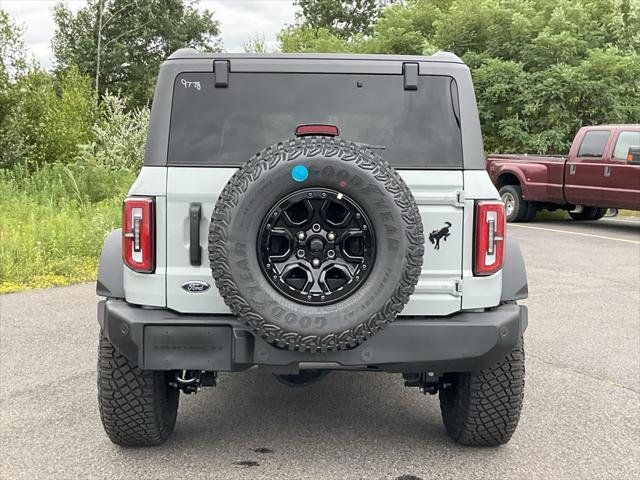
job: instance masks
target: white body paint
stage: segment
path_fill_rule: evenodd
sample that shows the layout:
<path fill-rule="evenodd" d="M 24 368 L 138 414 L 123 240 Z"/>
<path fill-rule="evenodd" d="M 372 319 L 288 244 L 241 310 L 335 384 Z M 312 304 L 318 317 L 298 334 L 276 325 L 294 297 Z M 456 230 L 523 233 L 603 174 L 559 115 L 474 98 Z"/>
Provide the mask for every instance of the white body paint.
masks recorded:
<path fill-rule="evenodd" d="M 154 195 L 156 204 L 156 268 L 154 274 L 139 274 L 125 268 L 124 283 L 127 301 L 134 304 L 162 307 L 185 313 L 229 313 L 228 308 L 218 293 L 212 278 L 208 258 L 208 228 L 212 212 L 219 195 L 236 168 L 143 167 L 128 195 Z M 474 200 L 500 198 L 485 171 L 401 170 L 400 174 L 411 190 L 418 204 L 425 231 L 425 253 L 421 276 L 415 291 L 401 316 L 435 316 L 448 315 L 461 310 L 485 308 L 498 305 L 501 292 L 502 272 L 486 277 L 474 277 L 472 269 Z M 202 249 L 202 265 L 192 266 L 189 259 L 189 205 L 194 202 L 201 203 L 200 245 Z M 437 251 L 429 240 L 429 234 L 446 226 L 446 221 L 451 224 L 448 238 L 440 240 L 440 247 Z M 192 281 L 206 282 L 212 287 L 205 292 L 188 292 L 182 288 L 183 283 Z"/>

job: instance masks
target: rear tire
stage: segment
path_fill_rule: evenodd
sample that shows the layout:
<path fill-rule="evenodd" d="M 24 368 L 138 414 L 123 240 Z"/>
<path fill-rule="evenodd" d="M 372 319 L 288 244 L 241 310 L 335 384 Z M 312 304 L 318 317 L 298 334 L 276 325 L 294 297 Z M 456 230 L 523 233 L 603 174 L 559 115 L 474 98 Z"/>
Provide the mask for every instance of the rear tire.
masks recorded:
<path fill-rule="evenodd" d="M 140 370 L 121 354 L 101 332 L 100 336 L 98 358 L 98 399 L 100 415 L 105 431 L 112 442 L 118 445 L 130 447 L 156 446 L 165 442 L 175 427 L 179 400 L 179 390 L 169 386 L 169 372 Z"/>
<path fill-rule="evenodd" d="M 604 217 L 608 210 L 609 209 L 604 208 L 600 208 L 596 214 L 593 220 L 598 220 Z"/>
<path fill-rule="evenodd" d="M 502 360 L 491 367 L 480 371 L 454 374 L 447 379 L 452 385 L 441 390 L 439 395 L 442 415 L 447 432 L 453 440 L 460 444 L 470 446 L 497 446 L 508 442 L 516 429 L 520 415 L 524 393 L 524 376 L 525 372 L 523 339 L 521 338 L 515 348 Z"/>
<path fill-rule="evenodd" d="M 536 215 L 538 210 L 536 206 L 533 202 L 528 202 L 528 209 L 526 214 L 522 220 L 522 222 L 529 222 L 533 221 Z"/>
<path fill-rule="evenodd" d="M 601 218 L 605 215 L 607 209 L 598 208 L 594 207 L 583 207 L 582 212 L 573 212 L 569 211 L 569 214 L 573 220 L 578 221 L 590 221 L 597 220 Z"/>
<path fill-rule="evenodd" d="M 499 193 L 502 200 L 505 205 L 505 211 L 507 222 L 515 222 L 528 221 L 524 219 L 528 216 L 531 207 L 530 202 L 528 202 L 523 199 L 521 187 L 518 185 L 506 185 L 500 188 Z"/>

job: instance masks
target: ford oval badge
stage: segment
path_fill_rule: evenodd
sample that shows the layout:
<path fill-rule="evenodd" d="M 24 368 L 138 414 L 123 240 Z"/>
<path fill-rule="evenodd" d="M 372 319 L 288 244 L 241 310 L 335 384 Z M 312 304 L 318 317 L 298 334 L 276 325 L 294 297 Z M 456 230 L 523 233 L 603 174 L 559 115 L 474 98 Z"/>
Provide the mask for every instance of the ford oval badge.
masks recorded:
<path fill-rule="evenodd" d="M 210 285 L 203 281 L 197 281 L 193 280 L 195 281 L 190 281 L 183 283 L 181 287 L 186 291 L 192 293 L 202 293 L 207 291 L 210 289 Z"/>

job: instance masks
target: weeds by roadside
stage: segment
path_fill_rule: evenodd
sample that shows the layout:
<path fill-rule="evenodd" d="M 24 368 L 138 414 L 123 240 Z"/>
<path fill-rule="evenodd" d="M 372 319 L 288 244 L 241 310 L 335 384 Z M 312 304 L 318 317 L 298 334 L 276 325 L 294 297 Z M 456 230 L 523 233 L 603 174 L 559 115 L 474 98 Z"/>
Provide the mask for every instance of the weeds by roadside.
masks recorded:
<path fill-rule="evenodd" d="M 91 142 L 67 148 L 65 155 L 55 162 L 34 162 L 27 158 L 0 171 L 0 294 L 19 291 L 25 289 L 58 286 L 95 279 L 102 245 L 106 234 L 120 225 L 122 200 L 133 181 L 142 162 L 149 109 L 126 111 L 123 100 L 113 96 L 106 96 L 101 105 L 100 115 L 90 129 Z"/>
<path fill-rule="evenodd" d="M 40 288 L 65 285 L 95 279 L 100 251 L 105 235 L 121 222 L 121 203 L 128 187 L 135 177 L 135 173 L 127 170 L 114 171 L 98 166 L 79 166 L 52 165 L 45 167 L 30 175 L 20 168 L 0 172 L 0 293 L 8 293 L 30 288 Z M 108 178 L 107 187 L 103 182 Z"/>

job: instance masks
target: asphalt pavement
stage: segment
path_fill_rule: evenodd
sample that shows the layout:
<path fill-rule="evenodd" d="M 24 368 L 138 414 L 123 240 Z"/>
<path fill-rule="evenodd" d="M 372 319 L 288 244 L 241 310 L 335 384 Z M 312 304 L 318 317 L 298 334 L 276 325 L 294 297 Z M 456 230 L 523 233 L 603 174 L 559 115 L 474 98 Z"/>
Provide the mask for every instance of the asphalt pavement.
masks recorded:
<path fill-rule="evenodd" d="M 176 431 L 164 446 L 146 449 L 123 449 L 111 444 L 103 432 L 98 415 L 95 366 L 98 329 L 94 285 L 90 284 L 0 296 L 0 479 L 260 479 L 520 479 L 640 479 L 640 219 L 604 219 L 597 222 L 582 223 L 558 220 L 508 226 L 508 234 L 519 240 L 527 261 L 530 289 L 529 328 L 525 336 L 527 370 L 525 403 L 519 427 L 510 443 L 500 448 L 468 448 L 457 446 L 445 436 L 436 397 L 422 395 L 418 390 L 405 388 L 399 375 L 364 373 L 334 373 L 308 388 L 288 388 L 267 374 L 254 371 L 221 376 L 219 387 L 182 397 Z"/>

